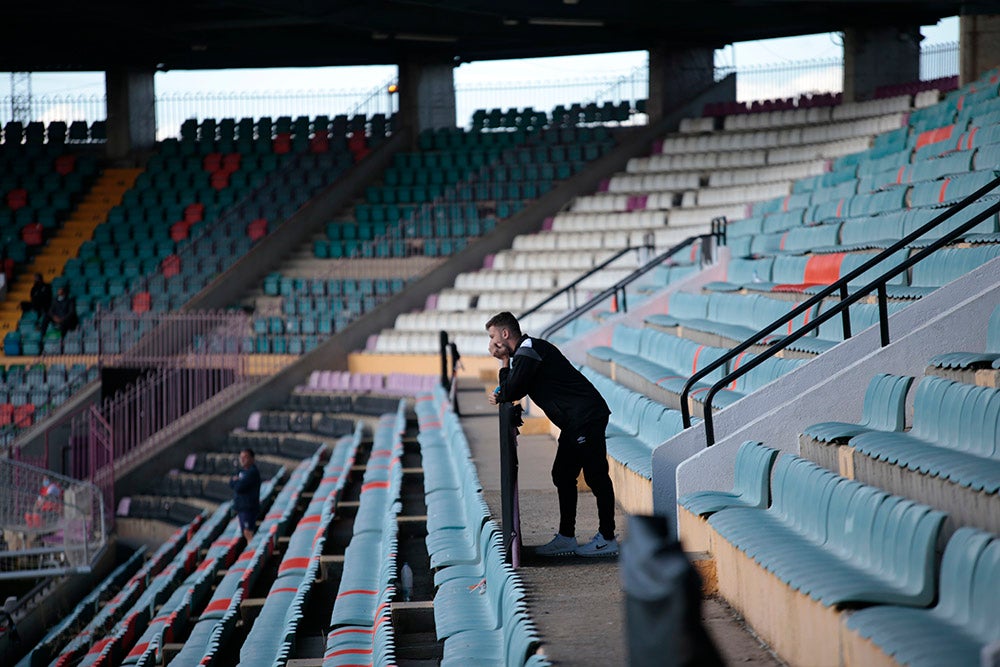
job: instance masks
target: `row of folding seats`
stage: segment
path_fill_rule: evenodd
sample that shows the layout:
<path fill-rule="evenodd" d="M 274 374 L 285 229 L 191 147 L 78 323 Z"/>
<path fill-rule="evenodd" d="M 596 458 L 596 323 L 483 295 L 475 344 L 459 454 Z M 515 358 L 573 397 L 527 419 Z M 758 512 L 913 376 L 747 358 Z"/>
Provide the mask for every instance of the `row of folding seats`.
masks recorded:
<path fill-rule="evenodd" d="M 144 545 L 137 548 L 126 561 L 118 566 L 97 585 L 67 614 L 40 639 L 21 661 L 17 663 L 17 667 L 40 667 L 51 663 L 60 647 L 67 643 L 70 633 L 88 622 L 101 608 L 104 602 L 112 598 L 117 591 L 121 590 L 130 579 L 139 569 L 145 560 L 148 548 Z"/>
<path fill-rule="evenodd" d="M 148 620 L 145 630 L 135 624 L 129 631 L 133 634 L 142 632 L 120 663 L 124 665 L 141 665 L 164 662 L 165 641 L 190 623 L 196 612 L 204 606 L 220 571 L 231 566 L 235 560 L 242 531 L 236 516 L 230 516 L 231 502 L 227 501 L 220 504 L 212 518 L 208 520 L 191 540 L 189 545 L 200 545 L 197 552 L 187 558 L 183 552 L 177 557 L 182 560 L 191 560 L 195 567 L 159 608 L 156 616 Z M 260 503 L 263 511 L 267 511 L 273 501 L 279 484 L 283 481 L 285 472 L 282 468 L 279 473 L 262 484 L 260 491 Z M 104 646 L 103 654 L 109 654 L 108 646 Z"/>
<path fill-rule="evenodd" d="M 580 369 L 602 395 L 612 411 L 607 431 L 607 453 L 627 469 L 647 479 L 652 479 L 652 452 L 659 445 L 684 429 L 679 410 L 666 407 L 642 394 L 631 390 L 589 367 L 585 366 Z"/>
<path fill-rule="evenodd" d="M 203 523 L 207 513 L 203 513 L 190 523 L 175 530 L 119 591 L 112 600 L 105 604 L 95 616 L 68 642 L 59 650 L 54 662 L 60 665 L 72 664 L 80 660 L 95 643 L 101 641 L 105 631 L 117 623 L 133 605 L 146 588 L 149 582 L 164 570 Z"/>
<path fill-rule="evenodd" d="M 445 641 L 441 665 L 457 665 L 486 662 L 509 665 L 548 664 L 538 652 L 539 637 L 531 621 L 524 603 L 525 593 L 516 574 L 506 563 L 497 524 L 490 520 L 465 434 L 441 386 L 432 392 L 418 396 L 415 405 L 419 430 L 418 437 L 425 468 L 424 488 L 428 511 L 426 544 L 435 576 L 434 616 L 437 639 Z M 469 597 L 470 590 L 482 589 L 480 595 Z"/>
<path fill-rule="evenodd" d="M 290 537 L 273 582 L 258 616 L 240 648 L 240 663 L 250 665 L 268 665 L 287 660 L 295 646 L 295 637 L 319 569 L 321 555 L 325 545 L 327 530 L 332 520 L 362 435 L 362 427 L 359 422 L 354 434 L 338 439 L 311 499 Z"/>
<path fill-rule="evenodd" d="M 217 585 L 210 599 L 201 611 L 182 648 L 169 664 L 178 667 L 202 665 L 211 666 L 218 660 L 221 650 L 233 634 L 241 603 L 255 585 L 276 548 L 278 540 L 286 534 L 300 498 L 307 489 L 311 479 L 319 468 L 321 452 L 317 451 L 312 457 L 302 460 L 293 471 L 272 504 L 250 541 Z"/>
<path fill-rule="evenodd" d="M 331 614 L 323 664 L 328 666 L 356 664 L 358 653 L 378 655 L 382 661 L 391 660 L 394 652 L 392 627 L 389 609 L 396 590 L 397 565 L 395 561 L 398 531 L 397 516 L 401 509 L 399 498 L 402 475 L 400 459 L 405 418 L 403 402 L 395 413 L 382 414 L 374 431 L 372 448 L 365 470 L 350 542 L 345 550 L 343 570 Z M 372 563 L 381 563 L 378 569 L 371 567 Z"/>
<path fill-rule="evenodd" d="M 102 120 L 92 121 L 89 125 L 84 121 L 73 121 L 67 126 L 66 121 L 51 121 L 46 125 L 39 121 L 32 121 L 25 124 L 19 121 L 8 121 L 3 128 L 3 145 L 19 145 L 23 142 L 30 146 L 37 146 L 46 143 L 57 145 L 65 143 L 74 143 L 97 142 L 106 140 L 106 121 Z"/>

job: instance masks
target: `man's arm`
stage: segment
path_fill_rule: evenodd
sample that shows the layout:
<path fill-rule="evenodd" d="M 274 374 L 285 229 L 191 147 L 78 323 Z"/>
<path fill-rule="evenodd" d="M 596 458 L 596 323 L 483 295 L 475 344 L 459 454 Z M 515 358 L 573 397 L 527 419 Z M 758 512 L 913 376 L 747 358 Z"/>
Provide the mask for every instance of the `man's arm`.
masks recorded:
<path fill-rule="evenodd" d="M 527 395 L 529 385 L 537 372 L 541 359 L 540 355 L 530 346 L 522 345 L 515 353 L 516 363 L 512 363 L 510 368 L 506 367 L 500 369 L 499 380 L 500 391 L 497 397 L 497 402 L 510 402 L 519 400 Z"/>

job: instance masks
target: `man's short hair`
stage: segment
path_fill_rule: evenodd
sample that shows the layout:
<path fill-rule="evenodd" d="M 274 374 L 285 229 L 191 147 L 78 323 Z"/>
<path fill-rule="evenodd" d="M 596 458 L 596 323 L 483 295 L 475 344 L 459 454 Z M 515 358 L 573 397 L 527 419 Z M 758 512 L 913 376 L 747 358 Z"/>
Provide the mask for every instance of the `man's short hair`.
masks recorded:
<path fill-rule="evenodd" d="M 251 459 L 255 459 L 255 453 L 253 449 L 248 447 L 246 447 L 241 450 L 241 452 L 246 452 L 249 456 Z"/>
<path fill-rule="evenodd" d="M 495 315 L 489 319 L 485 326 L 487 332 L 492 326 L 501 329 L 508 329 L 515 337 L 520 337 L 521 333 L 520 326 L 517 319 L 511 312 L 504 311 Z"/>

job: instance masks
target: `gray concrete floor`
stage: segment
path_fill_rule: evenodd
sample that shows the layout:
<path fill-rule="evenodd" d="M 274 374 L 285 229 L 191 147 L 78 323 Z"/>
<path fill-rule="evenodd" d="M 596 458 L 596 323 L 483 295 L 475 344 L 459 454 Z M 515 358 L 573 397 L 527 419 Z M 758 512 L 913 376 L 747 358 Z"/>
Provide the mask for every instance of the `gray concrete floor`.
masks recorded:
<path fill-rule="evenodd" d="M 543 651 L 554 664 L 578 666 L 628 664 L 623 599 L 617 559 L 554 558 L 546 559 L 533 558 L 528 548 L 518 572 L 527 590 L 529 611 L 543 639 Z M 521 435 L 518 444 L 521 530 L 526 547 L 546 543 L 558 529 L 558 503 L 549 473 L 555 450 L 555 440 L 548 435 Z M 484 388 L 480 383 L 462 381 L 459 402 L 463 425 L 492 514 L 499 522 L 500 506 L 498 423 L 496 408 L 487 402 Z M 703 601 L 702 620 L 727 663 L 769 667 L 782 664 L 747 629 L 731 608 L 719 599 L 707 598 Z M 597 530 L 596 506 L 590 493 L 585 491 L 578 500 L 577 539 L 589 539 Z M 625 541 L 626 514 L 618 507 L 617 522 L 621 538 Z"/>

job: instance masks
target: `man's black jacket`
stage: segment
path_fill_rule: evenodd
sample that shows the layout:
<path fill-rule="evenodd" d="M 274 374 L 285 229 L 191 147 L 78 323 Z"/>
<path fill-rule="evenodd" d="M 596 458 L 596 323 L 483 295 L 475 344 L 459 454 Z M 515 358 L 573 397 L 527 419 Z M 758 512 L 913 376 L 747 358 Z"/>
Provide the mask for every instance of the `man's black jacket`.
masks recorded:
<path fill-rule="evenodd" d="M 511 368 L 500 368 L 500 391 L 497 397 L 498 402 L 515 401 L 527 396 L 544 411 L 547 417 L 562 430 L 575 430 L 592 421 L 604 420 L 611 412 L 600 393 L 569 361 L 554 345 L 542 339 L 523 336 L 511 359 Z"/>

